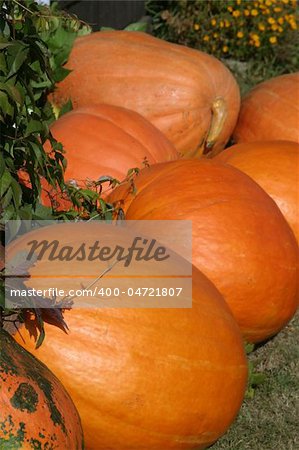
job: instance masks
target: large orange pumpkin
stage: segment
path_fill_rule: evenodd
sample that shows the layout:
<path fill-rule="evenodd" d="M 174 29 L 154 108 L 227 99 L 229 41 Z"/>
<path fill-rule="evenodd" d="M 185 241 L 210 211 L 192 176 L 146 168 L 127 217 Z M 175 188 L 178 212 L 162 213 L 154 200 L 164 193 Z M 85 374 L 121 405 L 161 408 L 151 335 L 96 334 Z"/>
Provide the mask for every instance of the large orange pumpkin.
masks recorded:
<path fill-rule="evenodd" d="M 56 105 L 61 105 L 70 98 L 75 108 L 92 104 L 107 103 L 122 106 L 137 111 L 148 119 L 172 141 L 180 153 L 189 156 L 199 156 L 204 152 L 217 152 L 225 146 L 235 126 L 240 106 L 239 88 L 232 74 L 219 60 L 205 53 L 158 39 L 144 33 L 123 31 L 93 33 L 77 39 L 72 50 L 66 68 L 73 70 L 59 85 L 50 100 Z"/>
<path fill-rule="evenodd" d="M 87 450 L 134 450 L 205 449 L 226 431 L 238 412 L 243 398 L 247 375 L 247 366 L 240 332 L 224 300 L 213 284 L 193 267 L 192 284 L 193 308 L 92 308 L 74 309 L 64 314 L 70 331 L 68 336 L 55 327 L 45 324 L 46 339 L 37 351 L 27 329 L 21 328 L 21 336 L 16 334 L 17 341 L 49 366 L 64 384 L 70 393 L 81 415 Z M 35 276 L 47 275 L 46 283 L 58 274 L 64 274 L 72 265 L 57 261 L 50 263 L 44 257 L 31 268 L 28 286 L 39 287 L 40 279 Z M 78 246 L 83 242 L 89 245 L 97 239 L 107 246 L 106 240 L 102 242 L 96 228 L 88 232 L 80 223 L 75 231 L 64 224 L 64 232 L 59 233 L 60 243 Z M 30 233 L 8 246 L 8 258 L 25 249 L 28 239 L 43 239 L 46 235 L 42 229 Z M 73 267 L 84 269 L 89 264 L 97 264 L 97 273 L 101 273 L 102 262 L 78 263 Z M 175 256 L 174 267 L 180 268 L 182 258 Z M 74 290 L 81 283 L 74 276 L 71 281 Z M 120 240 L 125 228 L 119 227 Z M 53 236 L 57 236 L 57 229 L 53 226 Z M 102 297 L 97 296 L 92 300 L 96 302 Z M 114 275 L 116 265 L 109 274 Z M 141 297 L 135 296 L 136 304 Z"/>
<path fill-rule="evenodd" d="M 165 161 L 177 159 L 179 155 L 169 140 L 148 121 L 136 112 L 110 105 L 99 105 L 76 109 L 64 115 L 51 125 L 51 132 L 56 139 L 63 144 L 67 161 L 65 176 L 65 181 L 74 180 L 80 187 L 85 187 L 89 180 L 97 181 L 101 177 L 107 175 L 120 180 L 125 178 L 129 169 L 134 168 L 143 168 L 145 163 L 152 164 Z M 55 192 L 43 181 L 44 192 L 42 197 L 45 204 L 50 204 L 45 192 L 50 191 L 51 195 L 55 197 Z M 67 202 L 57 199 L 61 203 L 67 206 Z M 45 148 L 50 151 L 50 147 L 47 142 Z"/>
<path fill-rule="evenodd" d="M 51 127 L 51 132 L 57 141 L 63 144 L 67 161 L 67 168 L 65 174 L 65 180 L 77 180 L 79 185 L 85 179 L 97 180 L 104 175 L 109 175 L 121 180 L 127 175 L 128 170 L 135 167 L 143 168 L 145 159 L 150 164 L 177 159 L 179 155 L 173 146 L 164 135 L 138 113 L 123 108 L 110 105 L 97 105 L 73 110 L 59 118 Z"/>
<path fill-rule="evenodd" d="M 70 397 L 56 376 L 42 363 L 18 344 L 7 332 L 0 328 L 0 445 L 0 449 L 23 450 L 41 449 L 84 450 L 81 422 L 77 411 Z"/>
<path fill-rule="evenodd" d="M 292 229 L 299 242 L 299 144 L 289 141 L 263 141 L 257 142 L 238 144 L 233 146 L 220 153 L 215 159 L 220 162 L 227 163 L 243 171 L 258 183 L 273 199 L 279 207 Z"/>
<path fill-rule="evenodd" d="M 142 171 L 136 179 L 137 194 L 135 197 L 123 186 L 111 194 L 110 201 L 121 204 L 127 212 L 127 220 L 154 220 L 177 219 L 192 220 L 193 246 L 193 264 L 212 280 L 227 301 L 241 329 L 246 340 L 253 342 L 263 341 L 278 332 L 293 316 L 297 307 L 297 282 L 298 248 L 295 237 L 276 204 L 249 176 L 230 166 L 206 160 L 181 160 L 158 164 Z"/>
<path fill-rule="evenodd" d="M 287 140 L 299 142 L 298 119 L 299 121 L 299 105 L 298 101 L 299 93 L 299 72 L 298 72 L 275 77 L 259 84 L 250 91 L 242 100 L 240 112 L 237 124 L 233 134 L 233 138 L 236 143 L 257 141 L 262 140 Z"/>

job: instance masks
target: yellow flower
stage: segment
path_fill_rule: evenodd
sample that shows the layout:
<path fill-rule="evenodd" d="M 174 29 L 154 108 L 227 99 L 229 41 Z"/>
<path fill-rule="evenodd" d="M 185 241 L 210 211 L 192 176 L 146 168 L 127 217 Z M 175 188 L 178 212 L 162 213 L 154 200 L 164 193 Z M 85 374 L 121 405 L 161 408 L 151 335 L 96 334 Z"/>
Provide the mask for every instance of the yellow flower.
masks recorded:
<path fill-rule="evenodd" d="M 226 45 L 222 47 L 223 52 L 226 53 L 227 53 L 229 49 L 228 50 L 228 45 L 227 47 Z"/>
<path fill-rule="evenodd" d="M 258 26 L 258 28 L 260 31 L 264 31 L 265 29 L 265 25 L 263 23 L 259 23 Z"/>
<path fill-rule="evenodd" d="M 281 25 L 285 22 L 284 21 L 283 17 L 279 17 L 281 18 L 278 18 L 277 22 Z"/>
<path fill-rule="evenodd" d="M 274 24 L 275 23 L 275 19 L 271 17 L 267 19 L 268 23 L 270 24 Z"/>
<path fill-rule="evenodd" d="M 237 0 L 236 2 L 238 6 L 239 5 L 241 4 L 241 0 Z"/>
<path fill-rule="evenodd" d="M 256 9 L 252 9 L 251 11 L 251 15 L 253 16 L 257 16 L 258 15 L 258 11 Z"/>
<path fill-rule="evenodd" d="M 278 32 L 281 33 L 283 32 L 283 29 L 280 25 L 278 28 Z"/>
<path fill-rule="evenodd" d="M 280 7 L 275 7 L 274 10 L 274 12 L 281 12 L 282 10 L 282 8 Z"/>
<path fill-rule="evenodd" d="M 235 17 L 239 17 L 241 14 L 239 10 L 234 10 L 232 14 L 234 18 Z"/>
<path fill-rule="evenodd" d="M 222 28 L 224 27 L 224 22 L 222 21 L 221 20 L 219 24 L 221 29 Z"/>
<path fill-rule="evenodd" d="M 210 39 L 208 35 L 205 35 L 203 38 L 203 40 L 207 42 L 208 40 L 209 42 L 209 38 Z"/>
<path fill-rule="evenodd" d="M 212 19 L 211 21 L 211 25 L 214 26 L 218 23 L 217 22 L 216 19 Z"/>
<path fill-rule="evenodd" d="M 225 27 L 228 27 L 226 28 L 230 27 L 230 21 L 225 19 L 224 21 Z"/>
<path fill-rule="evenodd" d="M 251 33 L 251 39 L 252 37 L 253 41 L 259 41 L 259 36 L 257 34 L 253 33 L 252 35 Z"/>
<path fill-rule="evenodd" d="M 244 15 L 247 16 L 251 15 L 250 14 L 250 11 L 247 9 L 244 10 Z"/>
<path fill-rule="evenodd" d="M 297 29 L 297 25 L 295 21 L 293 20 L 289 22 L 290 25 L 293 30 L 296 30 Z"/>
<path fill-rule="evenodd" d="M 243 38 L 244 37 L 244 33 L 242 31 L 238 31 L 237 34 L 237 38 Z"/>
<path fill-rule="evenodd" d="M 273 31 L 277 31 L 278 29 L 278 25 L 276 24 L 272 24 L 271 27 L 272 32 Z"/>
<path fill-rule="evenodd" d="M 219 33 L 213 33 L 213 37 L 216 38 L 220 37 L 219 36 Z"/>
<path fill-rule="evenodd" d="M 271 6 L 272 5 L 272 1 L 270 0 L 266 0 L 265 3 L 266 6 Z"/>
<path fill-rule="evenodd" d="M 194 23 L 194 30 L 198 31 L 200 29 L 200 25 L 196 23 L 195 25 Z"/>
<path fill-rule="evenodd" d="M 289 0 L 283 0 L 281 1 L 285 4 L 289 4 Z"/>
<path fill-rule="evenodd" d="M 277 37 L 276 36 L 272 36 L 269 38 L 269 42 L 272 44 L 276 44 L 277 42 Z"/>
<path fill-rule="evenodd" d="M 256 47 L 260 47 L 260 41 L 254 41 L 254 46 Z"/>
<path fill-rule="evenodd" d="M 232 12 L 233 10 L 232 6 L 228 6 L 227 9 L 229 12 Z"/>

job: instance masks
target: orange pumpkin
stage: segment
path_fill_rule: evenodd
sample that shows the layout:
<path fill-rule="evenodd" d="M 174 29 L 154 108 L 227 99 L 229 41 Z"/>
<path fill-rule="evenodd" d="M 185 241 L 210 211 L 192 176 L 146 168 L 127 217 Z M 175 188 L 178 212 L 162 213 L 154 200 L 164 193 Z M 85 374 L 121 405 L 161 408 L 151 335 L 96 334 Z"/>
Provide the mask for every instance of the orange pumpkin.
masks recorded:
<path fill-rule="evenodd" d="M 193 264 L 213 281 L 228 303 L 241 329 L 246 340 L 253 342 L 263 341 L 278 332 L 293 316 L 298 305 L 297 294 L 298 247 L 295 237 L 276 204 L 249 176 L 230 166 L 206 160 L 180 160 L 168 163 L 162 163 L 143 170 L 136 179 L 137 196 L 131 195 L 125 185 L 115 190 L 110 197 L 111 202 L 120 203 L 127 212 L 127 220 L 166 220 L 177 219 L 192 220 L 193 246 Z"/>
<path fill-rule="evenodd" d="M 51 132 L 56 139 L 63 144 L 67 161 L 65 176 L 65 181 L 74 180 L 80 187 L 85 187 L 88 180 L 97 180 L 102 176 L 108 175 L 122 181 L 126 176 L 129 169 L 134 168 L 143 168 L 145 161 L 150 164 L 177 159 L 179 155 L 173 146 L 162 133 L 144 118 L 137 113 L 124 108 L 108 105 L 99 105 L 76 109 L 64 115 L 51 125 Z M 50 204 L 45 192 L 50 191 L 52 197 L 56 193 L 43 180 L 43 204 Z M 67 202 L 57 199 L 62 205 L 67 206 Z M 50 152 L 49 143 L 44 147 Z"/>
<path fill-rule="evenodd" d="M 81 422 L 78 413 L 71 399 L 61 383 L 51 371 L 35 357 L 23 348 L 6 332 L 0 327 L 0 382 L 1 386 L 0 401 L 0 449 L 18 449 L 22 450 L 54 448 L 61 449 L 84 450 Z"/>
<path fill-rule="evenodd" d="M 299 72 L 298 72 L 275 77 L 259 84 L 250 91 L 242 100 L 240 112 L 237 124 L 233 134 L 233 138 L 236 143 L 249 142 L 264 140 L 286 140 L 299 142 L 298 122 L 299 114 L 299 105 L 298 101 L 299 89 Z"/>
<path fill-rule="evenodd" d="M 298 241 L 299 241 L 299 144 L 289 141 L 264 141 L 258 142 L 238 144 L 231 147 L 220 153 L 214 160 L 229 164 L 243 171 L 253 179 L 271 196 L 278 206 L 291 227 Z"/>
<path fill-rule="evenodd" d="M 45 324 L 46 339 L 37 351 L 27 329 L 21 328 L 21 336 L 17 333 L 15 339 L 50 367 L 68 389 L 81 416 L 87 450 L 134 450 L 205 449 L 227 430 L 240 408 L 246 384 L 247 366 L 240 332 L 224 300 L 213 284 L 194 268 L 192 278 L 192 308 L 93 308 L 74 309 L 65 313 L 65 318 L 70 330 L 69 337 L 55 327 Z M 47 274 L 46 282 L 49 286 L 50 278 L 69 270 L 73 275 L 72 264 L 57 261 L 50 263 L 43 257 L 29 270 L 31 276 L 27 284 L 32 287 L 40 287 L 40 276 Z M 69 229 L 69 224 L 63 224 L 64 232 L 59 233 L 60 244 L 79 246 L 83 242 L 88 246 L 100 237 L 97 231 L 90 227 L 88 234 L 82 224 L 78 223 L 77 230 Z M 45 237 L 44 229 L 28 233 L 8 246 L 8 258 L 13 257 L 26 247 L 26 242 L 34 238 L 39 241 Z M 74 266 L 82 270 L 94 264 L 98 274 L 105 265 L 98 261 L 93 263 L 84 261 Z M 176 255 L 173 267 L 180 268 L 183 259 Z M 73 276 L 71 284 L 74 289 L 80 285 L 80 280 Z M 119 232 L 120 240 L 126 230 L 121 226 Z M 101 243 L 105 245 L 111 241 L 102 238 Z M 57 236 L 57 229 L 53 226 L 53 236 Z M 116 265 L 109 274 L 114 277 Z M 96 295 L 93 301 L 97 302 L 101 297 Z M 140 297 L 136 297 L 136 303 L 140 301 Z"/>
<path fill-rule="evenodd" d="M 240 106 L 240 98 L 238 85 L 230 72 L 219 60 L 205 53 L 158 39 L 144 33 L 127 31 L 97 32 L 78 38 L 75 42 L 66 67 L 72 71 L 59 85 L 50 100 L 56 105 L 61 107 L 70 97 L 75 108 L 100 103 L 107 103 L 122 106 L 139 112 L 161 130 L 175 146 L 179 152 L 186 156 L 199 156 L 204 152 L 217 152 L 224 148 L 235 126 Z"/>

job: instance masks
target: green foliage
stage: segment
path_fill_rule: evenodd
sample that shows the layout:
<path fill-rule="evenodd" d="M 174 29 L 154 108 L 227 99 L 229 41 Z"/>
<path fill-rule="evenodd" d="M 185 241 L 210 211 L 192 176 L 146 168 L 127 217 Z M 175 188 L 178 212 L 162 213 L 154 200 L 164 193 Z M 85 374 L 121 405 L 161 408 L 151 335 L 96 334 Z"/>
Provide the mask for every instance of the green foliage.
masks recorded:
<path fill-rule="evenodd" d="M 12 0 L 0 1 L 0 129 L 2 138 L 0 144 L 0 184 L 1 218 L 5 220 L 30 219 L 38 215 L 38 211 L 48 215 L 51 213 L 37 207 L 41 190 L 41 177 L 44 177 L 52 187 L 64 187 L 63 174 L 66 163 L 61 145 L 52 137 L 48 126 L 55 118 L 51 107 L 47 101 L 47 94 L 54 89 L 55 82 L 62 80 L 69 72 L 60 66 L 66 61 L 74 40 L 79 33 L 88 31 L 87 27 L 74 18 L 39 5 L 32 0 L 20 1 Z M 53 150 L 49 153 L 44 152 L 43 145 L 48 140 Z"/>
<path fill-rule="evenodd" d="M 159 1 L 149 0 L 147 4 L 147 10 L 153 19 L 153 29 L 156 36 L 176 43 L 186 45 L 207 52 L 223 60 L 236 75 L 240 82 L 246 84 L 242 87 L 243 92 L 256 83 L 280 74 L 298 71 L 299 38 L 296 21 L 297 5 L 296 0 L 259 0 L 255 1 L 237 0 L 222 1 L 218 0 L 201 0 Z M 253 71 L 255 75 L 251 80 Z"/>
<path fill-rule="evenodd" d="M 70 72 L 63 67 L 76 37 L 91 32 L 90 27 L 72 16 L 58 10 L 55 4 L 50 7 L 40 5 L 33 0 L 0 0 L 0 130 L 1 134 L 0 149 L 0 221 L 14 220 L 13 234 L 17 234 L 20 228 L 25 226 L 23 220 L 40 220 L 51 219 L 70 220 L 111 219 L 113 211 L 112 205 L 107 204 L 101 197 L 103 182 L 92 182 L 84 188 L 66 184 L 64 180 L 64 172 L 67 162 L 64 156 L 62 144 L 56 141 L 49 130 L 49 125 L 56 118 L 51 106 L 47 99 L 49 93 L 54 90 L 55 84 L 65 78 Z M 0 254 L 1 271 L 0 276 L 0 327 L 13 316 L 12 321 L 23 320 L 26 310 L 16 310 L 12 311 L 5 309 L 4 286 L 5 272 L 3 268 L 3 258 Z M 54 199 L 62 197 L 66 200 L 65 210 L 57 209 L 59 203 L 54 200 L 51 208 L 44 206 L 40 203 L 42 185 L 42 181 L 52 193 Z M 43 312 L 47 310 L 53 323 L 53 309 L 45 310 L 32 309 L 31 313 L 35 315 L 41 339 L 43 338 Z M 73 106 L 69 103 L 60 111 L 60 115 L 70 110 Z M 46 142 L 50 145 L 50 153 L 43 150 Z M 118 180 L 108 180 L 110 186 L 114 186 Z M 62 317 L 57 317 L 57 326 L 61 325 Z M 1 239 L 3 243 L 3 225 L 1 225 Z"/>

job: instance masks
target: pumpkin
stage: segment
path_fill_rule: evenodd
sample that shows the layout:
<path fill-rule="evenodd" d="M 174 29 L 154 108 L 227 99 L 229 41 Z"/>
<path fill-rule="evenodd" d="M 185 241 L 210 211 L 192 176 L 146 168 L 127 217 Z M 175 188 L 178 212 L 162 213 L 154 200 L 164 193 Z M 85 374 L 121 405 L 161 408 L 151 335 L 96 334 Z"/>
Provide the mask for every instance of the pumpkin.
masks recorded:
<path fill-rule="evenodd" d="M 238 121 L 233 136 L 235 143 L 250 142 L 264 140 L 286 140 L 299 142 L 298 122 L 299 112 L 298 98 L 299 90 L 299 72 L 274 77 L 259 84 L 246 94 L 242 101 Z"/>
<path fill-rule="evenodd" d="M 233 167 L 208 160 L 179 160 L 172 162 L 159 164 L 143 170 L 136 179 L 137 194 L 135 198 L 124 185 L 113 192 L 109 199 L 113 203 L 120 203 L 127 212 L 126 216 L 127 220 L 166 220 L 177 219 L 192 220 L 193 250 L 193 264 L 212 281 L 223 295 L 234 315 L 246 340 L 252 342 L 260 342 L 277 333 L 293 316 L 297 307 L 297 283 L 298 247 L 295 237 L 276 204 L 250 177 Z"/>
<path fill-rule="evenodd" d="M 7 332 L 0 328 L 0 380 L 1 384 L 0 405 L 0 449 L 18 449 L 22 450 L 50 448 L 80 450 L 84 449 L 81 422 L 77 411 L 70 397 L 61 383 L 51 371 L 41 362 L 17 343 Z"/>
<path fill-rule="evenodd" d="M 81 416 L 87 450 L 157 450 L 180 449 L 205 449 L 227 430 L 238 412 L 243 398 L 247 376 L 247 364 L 240 332 L 224 300 L 213 284 L 194 267 L 192 277 L 192 308 L 96 308 L 74 308 L 64 313 L 70 332 L 68 337 L 55 327 L 45 324 L 46 337 L 41 347 L 35 351 L 34 341 L 30 335 L 30 324 L 21 328 L 15 339 L 48 365 L 64 384 L 70 393 Z M 67 272 L 73 277 L 62 286 L 82 287 L 81 282 L 74 274 L 90 273 L 95 269 L 99 274 L 106 263 L 87 261 L 66 264 L 57 260 L 51 262 L 43 258 L 29 270 L 31 277 L 28 281 L 28 286 L 41 287 L 41 276 L 47 274 L 45 282 L 49 286 L 50 278 Z M 63 223 L 64 231 L 58 234 L 61 244 L 80 246 L 83 241 L 88 246 L 97 238 L 104 246 L 113 244 L 112 238 L 99 236 L 97 225 L 92 221 L 88 233 L 81 222 L 75 229 Z M 9 259 L 25 248 L 29 239 L 49 239 L 53 230 L 53 237 L 57 235 L 57 227 L 48 228 L 47 233 L 42 229 L 31 232 L 10 244 L 7 250 Z M 172 267 L 179 271 L 183 259 L 176 254 Z M 125 228 L 119 227 L 120 242 L 125 233 Z M 109 273 L 112 278 L 115 274 L 116 265 Z M 93 301 L 97 302 L 102 298 L 96 295 Z M 121 268 L 119 273 L 124 275 L 128 273 Z M 136 305 L 141 297 L 135 296 Z M 104 274 L 101 284 L 108 278 Z M 143 277 L 141 285 L 147 281 Z"/>
<path fill-rule="evenodd" d="M 51 132 L 55 139 L 63 144 L 67 165 L 65 176 L 66 181 L 75 181 L 78 186 L 85 187 L 89 180 L 97 181 L 101 177 L 106 175 L 122 181 L 126 176 L 129 169 L 144 167 L 144 164 L 151 164 L 175 159 L 179 156 L 173 145 L 169 142 L 165 136 L 143 117 L 137 113 L 123 108 L 110 105 L 98 105 L 77 109 L 65 114 L 52 124 Z M 70 205 L 64 200 L 43 179 L 42 184 L 43 188 L 42 199 L 43 203 L 50 206 L 49 196 L 53 198 L 66 208 Z M 48 141 L 45 146 L 46 151 L 52 151 Z"/>
<path fill-rule="evenodd" d="M 215 153 L 224 148 L 235 126 L 240 106 L 239 88 L 231 72 L 217 59 L 206 53 L 164 41 L 141 32 L 123 31 L 104 31 L 77 38 L 65 67 L 72 71 L 59 85 L 49 100 L 57 107 L 61 106 L 70 98 L 75 108 L 100 103 L 107 103 L 125 107 L 138 112 L 160 129 L 175 146 L 180 153 L 186 156 L 200 156 L 211 151 Z"/>
<path fill-rule="evenodd" d="M 253 179 L 271 196 L 278 206 L 291 227 L 298 241 L 299 241 L 299 144 L 291 141 L 263 141 L 257 142 L 238 144 L 231 147 L 220 153 L 214 160 L 229 164 L 243 171 Z"/>

